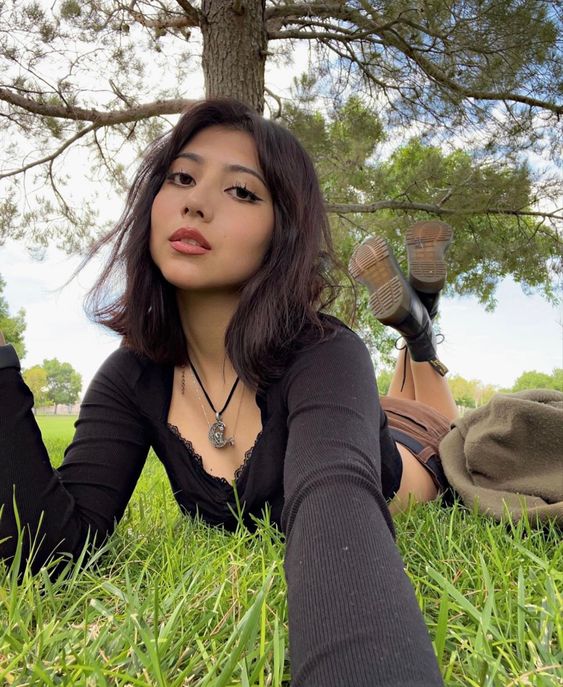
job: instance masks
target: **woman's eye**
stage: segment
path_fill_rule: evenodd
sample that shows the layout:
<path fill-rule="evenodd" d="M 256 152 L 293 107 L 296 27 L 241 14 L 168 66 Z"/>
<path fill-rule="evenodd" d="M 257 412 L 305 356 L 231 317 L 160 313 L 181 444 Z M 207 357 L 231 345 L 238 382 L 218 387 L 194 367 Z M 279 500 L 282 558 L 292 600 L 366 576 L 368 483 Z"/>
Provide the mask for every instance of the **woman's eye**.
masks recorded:
<path fill-rule="evenodd" d="M 226 190 L 233 191 L 236 198 L 243 201 L 250 202 L 256 202 L 261 200 L 257 195 L 248 189 L 243 185 L 236 185 Z"/>
<path fill-rule="evenodd" d="M 185 172 L 173 172 L 168 175 L 166 179 L 179 186 L 187 186 L 191 185 L 194 181 L 193 177 L 189 174 Z"/>

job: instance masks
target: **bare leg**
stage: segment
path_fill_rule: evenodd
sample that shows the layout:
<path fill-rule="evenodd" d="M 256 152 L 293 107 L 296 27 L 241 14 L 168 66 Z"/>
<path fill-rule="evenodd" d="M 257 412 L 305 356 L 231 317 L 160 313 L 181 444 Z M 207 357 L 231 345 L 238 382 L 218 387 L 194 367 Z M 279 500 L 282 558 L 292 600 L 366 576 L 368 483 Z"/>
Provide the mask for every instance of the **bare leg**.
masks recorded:
<path fill-rule="evenodd" d="M 455 419 L 458 415 L 454 400 L 446 380 L 435 371 L 429 363 L 412 361 L 407 351 L 401 350 L 389 392 L 389 396 L 406 398 L 405 392 L 414 393 L 410 398 L 424 403 L 439 411 L 450 420 Z M 389 507 L 391 514 L 396 515 L 407 507 L 410 499 L 420 503 L 433 500 L 438 496 L 438 491 L 428 471 L 420 464 L 412 453 L 405 447 L 398 443 L 397 447 L 402 458 L 403 470 L 400 487 Z M 405 366 L 407 370 L 403 392 L 400 392 Z"/>
<path fill-rule="evenodd" d="M 410 400 L 415 400 L 415 390 L 410 363 L 410 357 L 407 352 L 406 348 L 400 350 L 395 367 L 394 374 L 389 387 L 387 396 L 397 398 L 402 398 Z"/>
<path fill-rule="evenodd" d="M 389 509 L 392 515 L 396 515 L 407 507 L 410 499 L 419 502 L 431 501 L 437 497 L 437 490 L 433 481 L 426 469 L 420 464 L 412 453 L 405 447 L 398 443 L 397 447 L 402 458 L 403 469 L 400 487 L 393 500 L 389 505 Z M 395 366 L 394 374 L 388 392 L 388 397 L 400 398 L 411 400 L 416 400 L 415 386 L 411 366 L 411 360 L 406 348 L 401 349 Z"/>
<path fill-rule="evenodd" d="M 420 503 L 433 500 L 438 496 L 438 491 L 429 473 L 407 448 L 398 443 L 396 445 L 402 458 L 403 470 L 400 486 L 389 506 L 389 511 L 393 516 L 401 512 L 406 509 L 410 500 Z"/>
<path fill-rule="evenodd" d="M 407 349 L 401 349 L 396 364 L 393 377 L 387 395 L 391 397 L 420 401 L 439 411 L 450 420 L 454 420 L 458 415 L 457 408 L 448 384 L 445 378 L 439 375 L 428 362 L 416 362 L 412 361 Z"/>
<path fill-rule="evenodd" d="M 445 377 L 438 374 L 428 362 L 416 362 L 411 360 L 410 365 L 415 391 L 415 400 L 425 403 L 438 411 L 444 415 L 451 421 L 458 417 L 458 412 L 450 389 Z"/>

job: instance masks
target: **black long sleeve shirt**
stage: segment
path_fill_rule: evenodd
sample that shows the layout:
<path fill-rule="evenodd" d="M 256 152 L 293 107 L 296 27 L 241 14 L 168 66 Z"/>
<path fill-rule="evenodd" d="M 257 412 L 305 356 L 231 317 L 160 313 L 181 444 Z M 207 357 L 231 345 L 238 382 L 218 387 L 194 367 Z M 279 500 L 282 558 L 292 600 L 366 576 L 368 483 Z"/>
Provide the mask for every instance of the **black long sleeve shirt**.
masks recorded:
<path fill-rule="evenodd" d="M 378 400 L 372 364 L 365 346 L 353 332 L 342 327 L 333 338 L 297 353 L 283 376 L 255 398 L 261 411 L 262 431 L 236 478 L 236 489 L 248 524 L 269 502 L 273 518 L 286 532 L 285 568 L 288 587 L 291 660 L 294 686 L 442 685 L 428 635 L 393 540 L 393 530 L 384 492 L 395 487 L 397 453 Z M 0 504 L 5 507 L 0 523 L 0 559 L 13 555 L 16 527 L 12 505 L 14 492 L 21 522 L 36 530 L 42 513 L 41 532 L 43 539 L 36 566 L 52 551 L 79 554 L 88 536 L 99 541 L 112 532 L 130 498 L 151 446 L 165 467 L 176 499 L 183 510 L 201 515 L 208 523 L 236 527 L 234 486 L 206 472 L 189 445 L 167 422 L 174 368 L 157 365 L 122 347 L 108 358 L 93 379 L 82 404 L 74 438 L 59 469 L 53 470 L 31 411 L 33 398 L 16 369 L 0 369 Z"/>

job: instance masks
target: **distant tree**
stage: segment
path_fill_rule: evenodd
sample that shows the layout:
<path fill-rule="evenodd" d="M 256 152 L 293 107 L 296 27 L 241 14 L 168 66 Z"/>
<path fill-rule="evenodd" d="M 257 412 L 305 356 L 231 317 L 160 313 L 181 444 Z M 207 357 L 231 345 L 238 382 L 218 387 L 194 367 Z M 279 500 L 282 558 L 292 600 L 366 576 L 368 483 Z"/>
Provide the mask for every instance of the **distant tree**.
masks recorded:
<path fill-rule="evenodd" d="M 476 400 L 478 380 L 468 380 L 459 375 L 454 375 L 448 378 L 448 383 L 456 404 L 459 406 L 474 408 L 477 404 Z"/>
<path fill-rule="evenodd" d="M 26 329 L 25 314 L 25 310 L 21 307 L 16 315 L 11 316 L 9 312 L 8 304 L 3 294 L 6 283 L 0 275 L 0 331 L 3 332 L 6 342 L 13 345 L 20 359 L 25 356 L 24 334 Z"/>
<path fill-rule="evenodd" d="M 34 397 L 35 407 L 47 404 L 49 401 L 47 393 L 47 383 L 48 385 L 47 373 L 44 368 L 36 364 L 35 366 L 23 371 L 23 377 L 25 382 L 32 392 Z"/>
<path fill-rule="evenodd" d="M 64 404 L 68 405 L 74 403 L 78 400 L 82 385 L 82 379 L 80 374 L 67 362 L 60 362 L 55 358 L 50 360 L 44 359 L 43 365 L 47 378 L 47 397 L 53 405 Z"/>
<path fill-rule="evenodd" d="M 553 389 L 563 392 L 563 368 L 555 368 L 552 374 L 553 384 Z"/>
<path fill-rule="evenodd" d="M 485 385 L 479 384 L 476 391 L 476 406 L 480 406 L 484 405 L 489 402 L 494 395 L 499 392 L 499 388 L 497 386 L 489 384 Z"/>
<path fill-rule="evenodd" d="M 563 390 L 563 368 L 556 368 L 551 375 L 533 370 L 523 372 L 516 380 L 512 388 L 514 392 L 530 389 L 556 389 Z"/>
<path fill-rule="evenodd" d="M 453 375 L 447 380 L 457 405 L 470 408 L 474 408 L 479 407 L 488 403 L 494 394 L 501 392 L 508 392 L 492 384 L 485 384 L 477 379 L 468 380 L 459 375 Z"/>
<path fill-rule="evenodd" d="M 377 375 L 377 383 L 380 396 L 381 395 L 387 395 L 390 385 L 392 379 L 395 371 L 388 369 L 382 369 Z"/>

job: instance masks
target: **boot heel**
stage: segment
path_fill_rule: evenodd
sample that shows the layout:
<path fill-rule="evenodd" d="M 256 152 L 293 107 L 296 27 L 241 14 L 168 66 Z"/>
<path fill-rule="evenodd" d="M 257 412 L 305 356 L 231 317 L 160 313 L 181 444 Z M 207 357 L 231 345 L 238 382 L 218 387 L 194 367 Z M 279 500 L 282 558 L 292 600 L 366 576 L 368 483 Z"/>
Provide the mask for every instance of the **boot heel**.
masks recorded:
<path fill-rule="evenodd" d="M 378 263 L 383 263 L 389 259 L 390 253 L 387 243 L 384 239 L 378 236 L 374 236 L 368 238 L 355 249 L 349 261 L 349 270 L 353 277 L 360 281 L 364 281 L 364 275 L 369 271 L 376 267 Z"/>
<path fill-rule="evenodd" d="M 409 266 L 409 281 L 416 290 L 425 293 L 437 293 L 442 289 L 445 283 L 447 268 L 445 260 L 445 252 L 451 242 L 453 233 L 451 227 L 444 222 L 432 221 L 430 222 L 419 222 L 411 226 L 406 232 L 406 243 Z"/>
<path fill-rule="evenodd" d="M 397 324 L 401 322 L 408 316 L 410 300 L 408 286 L 385 239 L 376 236 L 369 238 L 356 248 L 349 262 L 349 271 L 354 278 L 368 288 L 370 294 L 369 301 L 370 308 L 377 319 L 383 324 Z"/>
<path fill-rule="evenodd" d="M 376 318 L 384 325 L 390 325 L 404 337 L 412 360 L 418 362 L 428 362 L 442 375 L 447 372 L 447 368 L 441 364 L 436 355 L 436 343 L 429 315 L 413 288 L 406 280 L 388 244 L 382 237 L 375 236 L 367 239 L 354 250 L 349 262 L 349 271 L 354 278 L 369 289 L 369 306 Z"/>
<path fill-rule="evenodd" d="M 406 316 L 406 312 L 402 309 L 403 293 L 403 286 L 399 277 L 394 277 L 372 292 L 369 298 L 369 306 L 375 316 L 381 323 L 386 325 L 401 322 Z"/>

